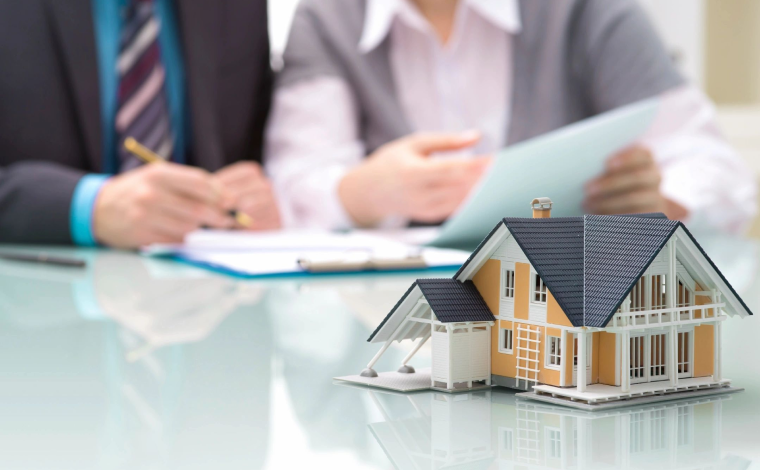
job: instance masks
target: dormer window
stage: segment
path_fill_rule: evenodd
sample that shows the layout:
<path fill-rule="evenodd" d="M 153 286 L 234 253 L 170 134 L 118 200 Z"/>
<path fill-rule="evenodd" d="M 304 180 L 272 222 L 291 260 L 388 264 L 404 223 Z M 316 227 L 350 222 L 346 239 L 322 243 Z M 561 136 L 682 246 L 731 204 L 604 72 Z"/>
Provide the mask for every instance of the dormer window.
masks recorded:
<path fill-rule="evenodd" d="M 533 283 L 532 302 L 537 303 L 541 303 L 545 304 L 547 301 L 547 290 L 543 280 L 538 274 L 533 274 Z"/>

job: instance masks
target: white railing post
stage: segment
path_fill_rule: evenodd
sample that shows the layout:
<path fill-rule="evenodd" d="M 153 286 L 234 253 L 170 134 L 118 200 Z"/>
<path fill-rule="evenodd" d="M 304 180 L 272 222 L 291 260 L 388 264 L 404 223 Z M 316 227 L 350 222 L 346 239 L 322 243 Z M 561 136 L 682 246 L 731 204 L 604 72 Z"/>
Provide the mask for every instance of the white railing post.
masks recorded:
<path fill-rule="evenodd" d="M 670 370 L 670 384 L 673 386 L 677 386 L 678 382 L 678 334 L 676 325 L 672 325 L 670 328 L 669 340 L 670 344 L 669 353 L 669 359 L 668 367 Z"/>

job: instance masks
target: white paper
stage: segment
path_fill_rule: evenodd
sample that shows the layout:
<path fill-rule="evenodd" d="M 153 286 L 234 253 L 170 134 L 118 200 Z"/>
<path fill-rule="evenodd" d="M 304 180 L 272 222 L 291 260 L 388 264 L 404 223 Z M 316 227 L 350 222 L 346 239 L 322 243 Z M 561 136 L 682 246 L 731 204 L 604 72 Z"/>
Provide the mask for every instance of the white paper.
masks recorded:
<path fill-rule="evenodd" d="M 530 201 L 538 197 L 549 197 L 553 200 L 552 217 L 582 216 L 583 184 L 602 173 L 606 159 L 613 154 L 631 144 L 646 131 L 653 121 L 658 109 L 659 99 L 650 99 L 587 119 L 505 149 L 497 157 L 487 174 L 456 213 L 444 224 L 437 238 L 430 243 L 435 246 L 452 246 L 474 248 L 497 224 L 503 217 L 531 217 Z"/>
<path fill-rule="evenodd" d="M 398 233 L 389 234 L 381 231 L 362 231 L 343 233 L 314 231 L 239 232 L 205 230 L 195 232 L 187 236 L 184 245 L 153 245 L 144 249 L 143 253 L 149 255 L 160 255 L 173 254 L 192 262 L 244 276 L 262 276 L 303 272 L 297 261 L 302 258 L 319 261 L 367 259 L 365 258 L 390 260 L 422 255 L 428 267 L 458 267 L 465 262 L 470 253 L 458 250 L 431 248 L 418 246 L 397 241 Z"/>

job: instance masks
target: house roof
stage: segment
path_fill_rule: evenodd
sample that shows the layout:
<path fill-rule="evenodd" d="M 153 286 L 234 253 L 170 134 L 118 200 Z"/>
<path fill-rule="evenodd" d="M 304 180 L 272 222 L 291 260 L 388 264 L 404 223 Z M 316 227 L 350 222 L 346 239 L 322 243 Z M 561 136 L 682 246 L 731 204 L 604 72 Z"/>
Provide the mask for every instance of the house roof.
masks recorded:
<path fill-rule="evenodd" d="M 488 307 L 472 281 L 467 281 L 463 283 L 451 278 L 446 279 L 420 279 L 416 281 L 424 296 L 438 320 L 443 323 L 462 322 L 471 322 L 494 321 L 494 316 Z"/>
<path fill-rule="evenodd" d="M 418 287 L 438 320 L 443 323 L 466 322 L 487 322 L 494 321 L 494 316 L 488 307 L 472 281 L 460 282 L 452 278 L 442 279 L 419 279 L 413 283 L 368 339 L 369 342 L 377 335 L 391 318 L 398 314 L 406 314 L 410 312 L 400 312 L 400 308 L 406 299 L 415 291 L 415 287 Z"/>
<path fill-rule="evenodd" d="M 679 246 L 683 241 L 685 248 L 698 258 L 704 272 L 714 279 L 719 290 L 729 294 L 730 314 L 752 315 L 751 311 L 682 222 L 668 220 L 662 213 L 634 215 L 604 216 L 591 215 L 567 218 L 504 218 L 481 243 L 452 279 L 421 279 L 415 282 L 367 340 L 372 340 L 394 316 L 408 297 L 410 305 L 424 296 L 440 322 L 492 321 L 494 318 L 474 284 L 469 278 L 500 244 L 507 231 L 511 234 L 547 287 L 574 326 L 605 327 L 633 287 L 673 235 L 678 231 Z M 396 326 L 402 320 L 395 317 Z"/>
<path fill-rule="evenodd" d="M 606 325 L 629 292 L 677 229 L 682 227 L 705 258 L 737 298 L 738 296 L 683 224 L 677 221 L 668 220 L 662 213 L 615 216 L 589 216 L 566 218 L 506 218 L 502 221 L 574 326 L 602 327 Z M 479 252 L 489 242 L 487 237 L 454 277 L 458 279 Z M 488 238 L 498 232 L 495 228 Z M 744 303 L 739 299 L 742 306 L 749 312 Z"/>

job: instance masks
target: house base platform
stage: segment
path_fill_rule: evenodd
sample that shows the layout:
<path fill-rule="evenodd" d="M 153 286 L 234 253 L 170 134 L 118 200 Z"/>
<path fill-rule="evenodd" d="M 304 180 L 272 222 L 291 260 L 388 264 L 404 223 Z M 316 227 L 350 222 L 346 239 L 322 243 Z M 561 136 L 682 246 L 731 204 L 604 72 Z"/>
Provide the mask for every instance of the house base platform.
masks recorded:
<path fill-rule="evenodd" d="M 335 377 L 334 380 L 391 390 L 405 392 L 432 390 L 449 393 L 468 392 L 484 389 L 491 389 L 492 385 L 478 384 L 473 384 L 474 387 L 458 386 L 453 390 L 431 386 L 431 368 L 419 369 L 414 373 L 409 374 L 396 372 L 396 371 L 379 373 L 377 377 L 363 377 L 359 375 L 355 375 L 340 377 Z"/>
<path fill-rule="evenodd" d="M 532 392 L 518 393 L 517 397 L 566 406 L 589 411 L 626 407 L 687 398 L 732 393 L 744 390 L 740 388 L 730 387 L 730 380 L 713 381 L 712 376 L 703 378 L 680 379 L 677 385 L 672 385 L 666 382 L 658 382 L 637 384 L 631 385 L 630 392 L 624 393 L 620 391 L 620 387 L 596 384 L 587 386 L 585 393 L 578 392 L 577 388 L 564 388 L 545 385 L 537 385 Z"/>

